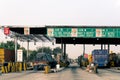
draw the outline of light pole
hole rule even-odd
[[[17,62],[17,37],[15,35],[15,62]]]
[[[27,41],[27,61],[29,61],[29,38]]]

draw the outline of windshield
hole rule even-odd
[[[94,55],[94,59],[98,61],[102,61],[101,60],[103,61],[107,59],[108,57],[106,54],[104,55]]]

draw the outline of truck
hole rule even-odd
[[[57,63],[58,62],[54,59],[53,59],[51,55],[46,53],[37,53],[36,58],[36,59],[33,63],[33,69],[36,70],[44,70],[44,67],[48,65],[51,67],[49,68],[55,68]]]
[[[15,60],[15,51],[14,50],[10,50],[2,48],[0,48],[0,64],[7,62],[14,62]]]
[[[89,65],[88,61],[88,55],[86,53],[83,57],[83,55],[78,56],[78,64],[80,67],[84,66],[82,67],[87,67],[88,63]],[[85,56],[86,54],[87,56],[87,57]]]
[[[97,49],[99,50],[93,50],[92,53],[92,59],[93,63],[99,67],[109,67],[109,55],[108,50],[103,49],[105,50],[103,50],[99,49],[101,50]]]

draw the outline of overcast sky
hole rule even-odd
[[[111,26],[109,25],[116,26],[120,26],[120,0],[0,0],[0,25],[98,25],[98,26],[102,25]],[[82,45],[80,46],[68,46],[67,52],[72,56],[78,56],[80,52],[81,54],[82,52],[82,48],[81,50]],[[87,48],[87,52],[85,53],[90,53],[91,48]],[[80,50],[74,53],[76,53],[76,55],[72,55],[75,50]],[[96,48],[98,48],[97,45]]]
[[[0,0],[0,24],[3,25],[7,24],[14,25],[51,25],[55,25],[53,24],[59,25],[57,24],[64,25],[120,25],[120,0]]]

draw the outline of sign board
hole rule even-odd
[[[29,35],[30,33],[30,28],[29,27],[25,27],[24,30],[24,35]]]
[[[77,29],[76,28],[72,28],[71,31],[71,37],[77,37]]]
[[[97,28],[91,27],[80,27],[76,28],[66,27],[68,28],[61,27],[63,28],[59,27],[54,27],[56,28],[47,28],[47,35],[51,37],[73,37],[88,38],[120,38],[120,27],[114,27],[116,28],[112,27],[113,28],[109,27],[103,27],[99,28],[95,27]]]
[[[84,58],[88,58],[88,54],[84,54]]]
[[[4,29],[4,33],[5,35],[9,35],[10,33],[10,28],[6,27]]]
[[[48,30],[47,28],[47,32],[48,36],[51,36],[52,38],[53,34],[53,30],[55,30],[53,28],[49,28]]]
[[[23,50],[19,49],[18,51],[17,49],[17,62],[23,62]]]

